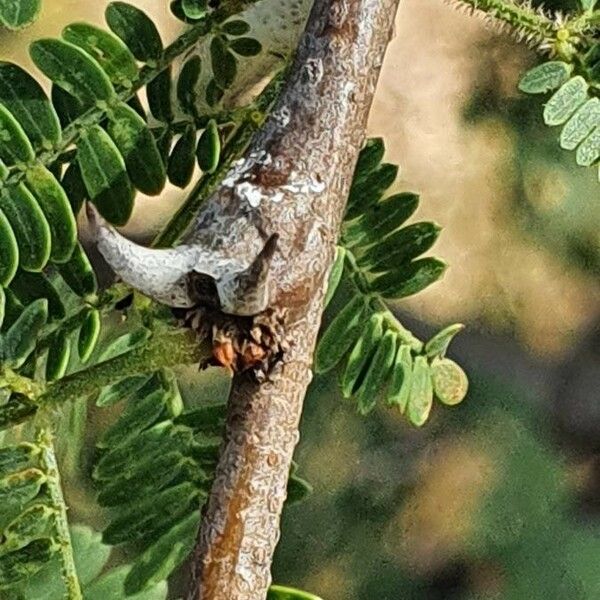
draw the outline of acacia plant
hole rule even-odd
[[[427,254],[441,230],[431,221],[406,224],[420,202],[416,193],[385,194],[396,178],[397,166],[385,162],[382,139],[364,140],[365,124],[394,19],[397,0],[324,0],[287,2],[224,0],[216,7],[201,0],[175,0],[170,9],[184,25],[180,36],[165,47],[154,21],[132,4],[113,2],[106,7],[106,28],[79,22],[66,27],[59,38],[33,41],[29,53],[39,72],[33,75],[14,63],[0,62],[0,368],[2,445],[0,455],[0,592],[10,598],[166,598],[168,579],[191,555],[188,598],[210,600],[313,598],[310,594],[271,584],[270,570],[283,502],[301,499],[310,489],[292,461],[301,410],[312,369],[322,373],[338,369],[342,394],[365,416],[381,401],[419,427],[426,423],[435,398],[447,406],[459,403],[468,391],[465,372],[445,354],[462,325],[451,325],[429,340],[420,340],[395,317],[387,302],[415,294],[442,277],[446,263]],[[600,13],[594,0],[581,0],[574,14],[551,14],[516,0],[467,0],[457,3],[508,28],[542,55],[542,63],[524,75],[520,85],[523,92],[549,95],[542,113],[548,126],[560,126],[559,142],[584,166],[597,165],[600,155]],[[119,404],[116,419],[100,438],[92,476],[108,524],[101,533],[69,522],[58,466],[77,461],[89,402],[102,409]],[[113,229],[128,222],[137,192],[159,197],[167,182],[181,188],[192,187],[149,249],[133,244]],[[229,399],[205,405],[180,396],[175,366],[218,364],[233,374]],[[101,287],[76,229],[84,205],[93,242],[117,276]],[[41,0],[0,1],[0,21],[17,30],[36,18]],[[341,283],[353,293],[335,314],[329,314],[315,353],[322,313]],[[129,563],[106,569],[112,545],[128,548]],[[259,80],[267,82],[246,105],[240,92]],[[51,83],[50,99],[42,89]]]

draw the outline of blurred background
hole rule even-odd
[[[307,398],[296,458],[315,491],[306,502],[286,509],[273,579],[311,591],[328,600],[600,599],[600,190],[595,169],[576,168],[573,156],[558,149],[557,132],[542,126],[541,101],[520,95],[515,87],[521,74],[535,63],[536,56],[479,18],[462,13],[443,0],[402,0],[367,132],[386,139],[386,160],[402,165],[397,190],[417,191],[423,199],[417,217],[439,222],[445,229],[435,251],[452,266],[442,282],[395,307],[405,323],[424,338],[443,324],[460,321],[468,326],[453,345],[453,355],[468,371],[472,385],[466,401],[456,408],[437,407],[427,427],[417,432],[400,415],[382,408],[365,420],[339,397],[335,375],[316,379]],[[45,0],[43,17],[23,34],[1,33],[2,57],[28,65],[27,40],[59,33],[66,23],[82,19],[101,22],[106,1]],[[185,194],[172,189],[164,202],[141,199],[127,233],[138,239],[150,238]],[[84,478],[72,476],[68,486],[74,519],[94,524],[97,519]],[[157,16],[166,40],[177,32],[177,22],[168,16],[167,1],[136,0],[135,4]],[[227,382],[211,371],[192,380],[205,396],[223,394]],[[546,7],[569,9],[569,1],[552,1]],[[99,428],[111,417],[93,414]],[[95,435],[91,430],[88,441],[92,449]]]

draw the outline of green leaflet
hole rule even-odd
[[[97,61],[79,47],[71,43],[61,40],[47,38],[35,41],[30,46],[30,55],[33,61],[42,72],[58,86],[85,104],[111,100],[114,96],[114,90],[109,78]]]
[[[465,397],[468,390],[468,379],[462,368],[458,364],[451,360],[446,358],[435,358],[431,365],[431,378],[434,392],[436,397],[443,403],[450,406],[460,403]]]
[[[226,413],[226,405],[223,401],[222,403],[210,404],[202,406],[186,412],[178,416],[174,421],[176,424],[185,425],[193,429],[195,433],[201,433],[207,436],[221,436],[224,430]]]
[[[45,376],[47,381],[54,381],[61,378],[65,375],[69,361],[71,348],[69,336],[65,331],[60,330],[52,336],[51,344],[48,351]]]
[[[138,68],[134,56],[124,43],[116,36],[91,24],[83,23],[75,23],[67,26],[62,32],[62,37],[67,41],[80,47],[95,59],[107,74],[113,84],[129,89],[138,75]]]
[[[576,161],[579,166],[590,166],[598,161],[600,157],[600,127],[596,127],[596,129],[581,143],[576,152]]]
[[[130,179],[136,188],[147,195],[156,195],[162,191],[166,182],[165,168],[153,135],[145,122],[134,109],[122,103],[109,112],[108,132],[124,159]]]
[[[380,293],[385,297],[390,298],[400,298],[409,296],[418,293],[436,281],[441,278],[447,267],[446,263],[436,258],[424,258],[412,262],[407,265],[403,265],[398,269],[384,274],[374,279],[370,285],[371,289]]]
[[[125,378],[117,382],[102,389],[96,400],[96,406],[103,407],[111,406],[123,400],[126,400],[148,382],[152,376],[146,374],[135,376]]]
[[[129,595],[146,589],[157,584],[168,577],[174,569],[186,559],[193,549],[199,525],[200,517],[198,511],[193,511],[173,527],[163,536],[150,546],[146,550],[135,562],[125,581],[125,592]]]
[[[170,369],[162,368],[157,374],[161,385],[165,392],[164,400],[167,411],[170,418],[178,417],[182,414],[184,407],[183,399],[182,399],[175,373]]]
[[[17,445],[7,446],[0,448],[0,479],[8,474],[22,470],[26,467],[31,466],[32,462],[39,456],[40,452],[39,447],[33,444],[24,442]]]
[[[374,355],[383,335],[383,317],[381,313],[374,313],[370,317],[362,333],[356,342],[348,358],[347,364],[341,379],[341,390],[344,398],[350,398],[360,387],[365,377]]]
[[[125,44],[137,59],[144,62],[155,61],[161,57],[163,48],[159,32],[151,19],[142,11],[133,5],[122,2],[111,2],[105,12],[105,17],[109,27]]]
[[[182,109],[188,114],[196,116],[195,106],[197,95],[196,87],[201,73],[201,59],[196,54],[186,61],[181,69],[177,82],[176,90],[178,101]]]
[[[24,269],[32,271],[40,271],[47,263],[50,257],[51,245],[51,231],[48,223],[40,207],[33,196],[22,183],[15,186],[5,187],[0,191],[0,208],[9,221],[15,235],[19,252],[19,264]]]
[[[157,120],[166,123],[173,121],[173,109],[171,101],[171,91],[172,85],[171,68],[170,66],[163,71],[147,85],[146,90],[147,98],[151,113]]]
[[[292,460],[288,481],[286,499],[286,503],[289,505],[303,501],[306,498],[313,493],[313,487],[308,481],[302,478],[297,475],[298,465]]]
[[[392,369],[392,377],[387,391],[386,402],[388,406],[393,407],[397,406],[403,414],[404,413],[410,396],[413,364],[413,360],[410,346],[406,344],[401,344],[398,349]]]
[[[0,479],[0,505],[6,510],[8,506],[15,507],[22,507],[38,495],[42,486],[46,481],[46,476],[41,470],[34,468],[30,468],[7,475]]]
[[[464,324],[454,324],[445,328],[432,337],[426,344],[424,348],[425,354],[429,357],[444,356],[449,345],[456,335],[464,329]]]
[[[57,114],[40,85],[33,77],[18,65],[7,62],[0,62],[0,102],[6,106],[17,120],[34,147],[47,149],[61,140],[61,129]]]
[[[186,471],[193,472],[199,469],[191,459],[176,451],[166,453],[150,460],[140,459],[135,466],[133,471],[124,473],[107,482],[101,489],[97,499],[101,506],[111,507],[129,503],[135,498],[145,498],[150,497],[170,485],[176,479],[181,477]]]
[[[224,94],[224,92],[217,84],[214,78],[212,78],[208,82],[205,93],[205,99],[207,104],[211,107],[215,107],[221,100]]]
[[[91,356],[96,346],[100,332],[101,324],[100,314],[98,310],[94,309],[89,309],[84,319],[78,335],[78,354],[81,362],[86,363]]]
[[[48,317],[48,303],[46,299],[38,299],[27,306],[8,330],[1,339],[1,343],[2,357],[5,365],[12,368],[17,368],[21,366],[35,347],[37,339],[37,335],[46,322]]]
[[[5,164],[9,166],[32,161],[35,157],[35,152],[25,132],[17,120],[9,110],[0,103],[0,158]]]
[[[548,61],[537,66],[527,72],[519,82],[519,89],[524,92],[530,94],[538,94],[545,93],[558,88],[570,78],[572,72],[573,66],[567,63],[560,61]]]
[[[372,411],[376,404],[377,399],[386,385],[393,365],[396,354],[397,334],[391,330],[387,330],[379,342],[376,350],[365,377],[357,392],[357,400],[358,410],[360,414],[365,415]]]
[[[9,221],[2,210],[0,208],[0,285],[4,286],[8,285],[16,273],[19,262],[19,251],[17,241]]]
[[[365,298],[361,295],[356,295],[336,316],[325,331],[318,344],[315,355],[314,368],[316,373],[324,373],[335,367],[358,337],[367,305]]]
[[[383,163],[363,178],[357,180],[351,187],[345,219],[350,220],[356,218],[373,206],[379,201],[385,192],[394,182],[397,176],[398,170],[398,166],[388,163]]]
[[[336,246],[334,262],[333,263],[329,274],[326,294],[324,302],[324,308],[327,306],[335,294],[341,280],[344,271],[344,267],[346,252],[344,248],[340,246]]]
[[[220,138],[218,128],[215,120],[211,119],[202,133],[199,139],[196,153],[199,167],[206,173],[213,173],[216,169],[219,163],[220,158],[221,146]]]
[[[102,216],[115,225],[122,225],[126,223],[132,213],[134,194],[124,161],[115,144],[109,136],[101,127],[95,125],[83,130],[78,145],[77,157],[82,177],[91,200],[97,207]]]
[[[223,37],[217,35],[213,37],[210,46],[210,50],[211,64],[214,80],[218,87],[224,90],[230,87],[235,79],[237,72],[237,60],[233,54],[228,50],[227,40]]]
[[[102,480],[107,480],[126,472],[132,455],[143,456],[148,460],[172,451],[188,449],[192,443],[192,433],[189,428],[173,426],[172,422],[166,421],[156,425],[132,439],[126,444],[122,444],[110,450],[98,461],[93,474],[95,479]]]
[[[58,270],[61,276],[74,293],[83,298],[93,296],[97,291],[97,281],[95,273],[91,264],[81,244],[77,243],[68,261],[65,263],[58,265]]]
[[[90,103],[84,103],[55,84],[52,84],[51,93],[52,104],[59,118],[60,123],[63,128],[67,127],[70,123],[80,116],[90,107]]]
[[[411,385],[410,396],[407,408],[407,415],[412,424],[418,427],[422,426],[428,419],[431,409],[433,401],[433,390],[430,369],[426,356],[417,356],[414,360],[411,381]]]
[[[19,30],[33,23],[38,17],[41,7],[41,0],[0,0],[0,23],[4,26],[12,30]]]
[[[191,19],[199,19],[203,17],[206,13],[208,9],[207,2],[206,0],[181,0],[181,7],[185,16]]]
[[[133,331],[120,336],[108,344],[98,357],[98,361],[101,362],[108,360],[125,353],[147,340],[151,334],[150,330],[143,327],[141,327]]]
[[[343,234],[344,243],[353,246],[359,243],[362,245],[379,243],[385,236],[393,232],[412,216],[419,204],[419,196],[411,193],[399,193],[376,203],[357,220],[344,225]]]
[[[595,127],[600,127],[600,98],[594,97],[586,101],[567,122],[561,131],[560,142],[561,147],[567,150],[573,150],[592,132]]]
[[[353,183],[357,182],[373,171],[381,162],[383,158],[385,150],[384,142],[382,138],[369,138],[360,152],[355,169],[353,179]]]
[[[161,534],[180,519],[193,511],[196,515],[200,493],[193,483],[185,482],[166,489],[138,503],[133,504],[124,512],[120,514],[108,525],[103,534],[103,541],[111,545],[118,545],[124,543],[132,543],[152,539]]]
[[[109,448],[127,441],[150,427],[167,414],[165,398],[167,393],[162,389],[156,389],[149,394],[146,384],[139,392],[134,394],[134,399],[129,402],[119,420],[109,427],[97,444],[99,448]]]
[[[239,19],[233,19],[226,22],[221,25],[221,29],[225,34],[233,36],[240,36],[245,34],[250,31],[250,25],[246,21]]]
[[[55,262],[62,263],[69,259],[77,242],[77,229],[74,215],[65,191],[52,173],[40,164],[27,168],[26,175],[27,186],[33,194],[45,217],[50,229],[51,245],[51,251],[50,258]]]
[[[19,270],[12,282],[10,288],[23,305],[27,305],[36,300],[41,299],[46,299],[48,303],[48,315],[50,320],[60,320],[64,318],[66,313],[64,304],[62,300],[61,296],[56,288],[46,275],[42,273],[30,273],[25,271]]]
[[[274,585],[270,587],[267,596],[267,600],[323,600],[317,596],[304,591],[289,587],[286,587],[278,585]]]
[[[229,48],[238,55],[246,57],[257,56],[262,50],[262,46],[259,41],[253,38],[245,37],[241,37],[229,42]]]
[[[176,143],[169,158],[168,167],[168,176],[170,182],[178,187],[183,188],[189,184],[193,175],[196,162],[195,152],[196,148],[196,128],[192,125],[188,125],[183,133]]]
[[[18,515],[15,519],[10,522],[2,532],[2,542],[0,545],[0,555],[23,547],[32,540],[40,538],[48,533],[53,524],[54,518],[56,514],[56,509],[44,504],[37,503],[30,506]]]
[[[360,267],[368,267],[371,272],[376,273],[396,269],[401,265],[421,255],[431,248],[437,239],[441,230],[439,225],[429,222],[419,222],[400,229],[367,250],[358,260]]]
[[[13,552],[10,552],[0,557],[0,588],[12,585],[34,574],[42,568],[52,557],[58,550],[59,546],[52,539],[46,538],[42,538],[33,541],[26,546]]]
[[[545,123],[550,126],[555,126],[560,125],[567,121],[573,114],[588,98],[588,83],[580,76],[575,76],[562,85],[558,90],[545,105],[543,115]]]

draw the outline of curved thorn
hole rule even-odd
[[[191,307],[194,303],[188,289],[186,276],[198,263],[198,252],[191,246],[182,246],[171,249],[151,249],[140,246],[124,237],[103,219],[94,206],[88,202],[85,208],[93,237],[101,254],[112,269],[124,282],[157,301],[175,307]]]

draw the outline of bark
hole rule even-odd
[[[298,427],[305,392],[310,381],[312,357],[321,318],[326,281],[359,148],[363,142],[365,125],[384,53],[391,34],[397,0],[316,0],[285,88],[263,130],[258,133],[244,159],[235,165],[218,192],[211,198],[185,242],[198,243],[235,258],[256,256],[270,235],[279,234],[278,248],[271,262],[269,286],[270,306],[285,317],[285,334],[292,346],[268,381],[259,384],[246,375],[235,376],[232,387],[224,445],[198,539],[188,600],[264,600],[270,583],[270,566],[279,535],[280,518],[292,455],[299,436]]]

